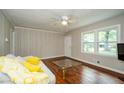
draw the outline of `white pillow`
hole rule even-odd
[[[17,57],[12,54],[8,54],[7,56],[6,54],[6,57],[14,59],[15,57]]]

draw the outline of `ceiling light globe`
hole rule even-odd
[[[66,21],[62,21],[62,25],[67,25],[69,23]]]

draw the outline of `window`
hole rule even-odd
[[[83,45],[83,50],[82,51],[90,53],[93,53],[94,51],[94,40],[95,42],[94,37],[95,36],[93,32],[89,32],[91,33],[87,33],[83,34],[83,39],[82,37],[83,41],[82,39],[83,43],[82,41]]]
[[[96,54],[109,55],[113,55],[111,56],[115,55],[116,57],[117,51],[117,47],[118,37],[119,29],[119,25],[115,25],[117,26],[113,26],[105,28],[104,28],[90,32],[82,32],[81,35],[81,52],[84,53],[92,53]]]

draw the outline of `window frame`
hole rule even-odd
[[[83,41],[82,41],[82,38],[81,38],[81,52],[82,52],[82,49],[84,53],[88,53],[88,54],[95,54],[93,52],[86,52],[84,51],[84,43],[86,43],[86,42],[84,42],[84,34],[87,34],[87,33],[94,33],[94,42],[87,42],[87,43],[94,43],[93,45],[94,45],[94,47],[95,47],[95,34],[94,31],[83,32],[83,33],[81,33],[81,37],[83,36]],[[95,48],[94,48],[94,52],[95,52]],[[82,44],[83,43],[83,45]],[[83,47],[82,46],[83,46]]]
[[[121,25],[119,24],[115,25],[114,25],[101,28],[90,31],[81,32],[81,49],[81,53],[91,54],[96,55],[106,56],[117,57],[117,53],[116,51],[116,55],[107,55],[103,53],[103,54],[98,52],[100,51],[98,50],[99,48],[98,44],[99,42],[98,37],[99,39],[99,35],[98,35],[100,31],[101,33],[102,29],[103,31],[107,31],[107,29],[110,29],[118,27],[117,28],[117,41],[114,43],[120,43],[120,38],[119,38],[121,34],[120,31],[121,31],[120,27],[121,29]],[[84,49],[84,43],[86,42],[82,41],[83,39],[84,41],[84,34],[88,34],[89,33],[94,33],[94,40],[96,40],[92,43],[94,43],[94,52],[90,53],[91,52],[85,52]],[[113,41],[112,40],[112,42],[113,42]],[[117,48],[116,49],[117,51]]]

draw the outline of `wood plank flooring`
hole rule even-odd
[[[58,66],[53,63],[53,61],[57,60],[58,61],[65,60],[68,58],[62,58],[64,59],[47,60],[43,60],[47,67],[55,74],[56,78],[56,83],[59,84],[123,84],[124,82],[119,79],[116,77],[100,71],[90,68],[86,66],[82,65],[77,66],[66,69],[65,75],[65,79],[63,79],[62,72],[62,71]],[[71,61],[73,60],[69,59],[67,59]]]

